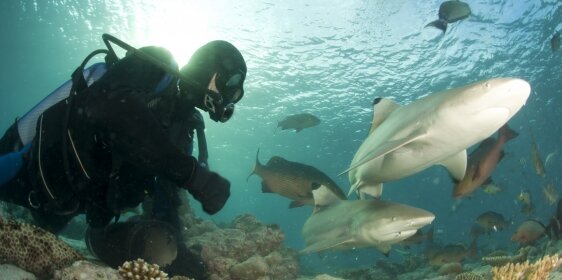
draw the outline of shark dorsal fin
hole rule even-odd
[[[313,214],[318,212],[325,208],[335,204],[341,201],[342,199],[335,195],[333,191],[326,186],[315,182],[312,182],[312,192],[314,200],[314,207]]]
[[[389,116],[391,112],[400,107],[400,105],[389,99],[385,98],[376,98],[373,102],[373,118],[371,126],[369,133],[370,134]]]

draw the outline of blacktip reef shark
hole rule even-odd
[[[386,255],[390,252],[391,246],[415,234],[419,228],[429,224],[434,220],[435,215],[425,210],[402,204],[388,201],[376,200],[342,200],[336,197],[330,189],[323,185],[316,184],[313,188],[313,194],[315,201],[315,210],[303,226],[302,233],[306,246],[300,253],[312,253],[327,250],[342,250],[369,247],[375,247]]]
[[[375,98],[373,122],[368,136],[357,151],[348,169],[341,174],[347,173],[351,187],[348,195],[357,190],[362,198],[367,194],[377,198],[381,196],[383,182],[393,181],[416,173],[436,164],[446,167],[453,178],[460,181],[464,176],[467,166],[467,148],[489,137],[515,115],[525,103],[531,91],[529,83],[521,79],[513,78],[498,78],[478,82],[465,86],[431,94],[402,107],[390,99]]]

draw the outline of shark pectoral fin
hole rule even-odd
[[[408,136],[397,140],[392,140],[382,143],[376,147],[374,149],[361,159],[352,164],[350,167],[338,175],[339,176],[348,172],[353,169],[357,168],[359,166],[364,164],[369,161],[373,160],[396,150],[403,146],[408,144],[422,137],[426,134],[425,130],[420,129],[415,131]]]
[[[310,245],[306,247],[298,253],[304,254],[309,253],[313,253],[331,249],[336,248],[350,242],[352,242],[355,240],[348,238],[350,237],[341,237],[341,238],[321,240]]]
[[[440,163],[440,165],[444,166],[455,180],[462,180],[465,175],[466,170],[467,166],[467,154],[466,150],[462,150],[462,151],[446,159]]]
[[[380,183],[379,184],[366,186],[362,187],[359,191],[360,200],[361,199],[367,199],[368,197],[369,196],[373,198],[379,199],[381,197],[383,189],[383,185],[384,184]]]
[[[359,188],[362,183],[361,179],[360,181],[359,179],[355,184],[351,186],[348,192],[347,197],[348,197],[354,192],[358,192],[358,190]]]
[[[329,206],[338,202],[342,200],[334,194],[334,192],[324,185],[317,186],[317,183],[312,183],[313,185],[312,193],[314,200],[314,207],[313,213],[320,211],[328,206]]]
[[[370,135],[374,129],[375,130],[395,109],[401,106],[389,99],[385,98],[376,98],[373,102],[373,117],[372,124],[369,133]]]
[[[374,247],[381,252],[386,256],[388,257],[389,254],[391,249],[391,245],[389,244],[379,244]]]

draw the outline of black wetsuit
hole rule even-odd
[[[192,191],[189,186],[198,164],[196,159],[189,154],[189,147],[192,143],[194,129],[202,123],[195,107],[179,97],[176,78],[167,77],[165,71],[131,54],[112,66],[102,78],[73,96],[71,106],[64,100],[49,108],[38,121],[37,133],[26,166],[22,168],[16,177],[0,188],[0,199],[28,207],[39,225],[54,232],[60,231],[76,214],[85,213],[89,225],[94,228],[103,228],[124,209],[137,206],[148,195],[153,195],[157,189],[156,203],[168,207],[159,207],[154,216],[177,227],[179,223],[176,211],[180,203],[177,193],[182,187]],[[11,152],[20,144],[15,123],[0,141],[0,154]],[[142,49],[170,64],[174,63],[170,53],[160,48],[148,47]],[[155,93],[155,87],[160,87],[159,93]],[[162,84],[163,79],[171,80]],[[65,119],[68,123],[65,131]]]

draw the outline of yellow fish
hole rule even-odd
[[[538,175],[542,177],[545,177],[545,168],[543,163],[540,157],[538,150],[533,132],[531,131],[532,143],[531,150],[531,154],[536,173]]]
[[[526,214],[526,215],[531,213],[534,209],[534,207],[532,203],[531,193],[527,190],[523,190],[523,188],[517,198],[518,201],[522,204],[522,208],[521,209],[522,213]]]
[[[488,194],[491,195],[495,195],[498,193],[503,191],[503,189],[497,185],[493,183],[489,183],[491,184],[488,184],[483,187],[483,191]]]

